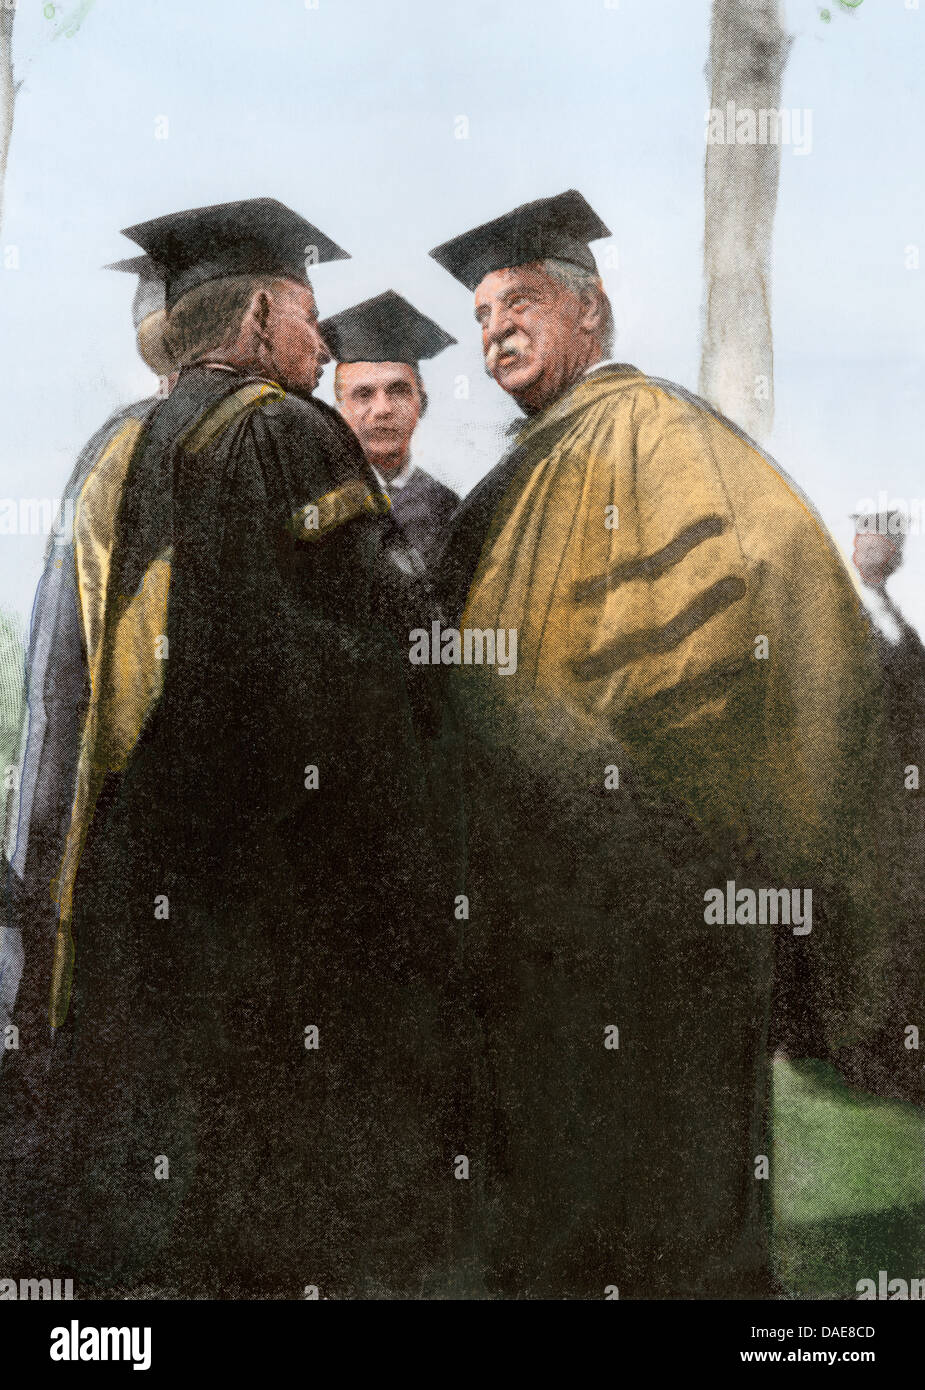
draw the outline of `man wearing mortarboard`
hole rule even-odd
[[[347,255],[333,240],[277,200],[255,199],[176,213],[126,230],[165,274],[168,350],[181,372],[173,390],[148,417],[134,452],[106,451],[82,490],[74,521],[75,568],[90,686],[64,851],[51,887],[58,912],[53,953],[36,943],[50,1001],[51,1049],[31,1030],[19,1048],[41,1112],[35,1126],[20,1125],[13,1175],[30,1256],[107,1292],[133,1282],[143,1269],[186,1296],[298,1296],[312,1283],[322,1298],[416,1290],[437,1186],[421,1178],[436,1157],[428,1129],[431,1101],[422,1067],[434,1021],[421,980],[419,884],[427,856],[420,810],[421,760],[407,692],[407,614],[389,612],[400,536],[356,439],[336,412],[311,396],[327,360],[306,266]],[[15,1124],[25,1082],[6,1099]]]
[[[357,436],[371,467],[391,498],[393,516],[426,565],[431,561],[443,544],[447,524],[460,499],[457,494],[411,459],[410,449],[413,433],[428,404],[419,362],[434,357],[456,341],[395,291],[390,290],[324,320],[319,327],[337,363],[333,385],[341,413]]]
[[[527,204],[430,252],[474,295],[487,371],[525,412],[510,451],[460,505],[439,571],[449,621],[465,632],[517,630],[518,670],[502,676],[488,664],[452,665],[449,681],[467,745],[468,994],[460,999],[485,1030],[480,1092],[459,1143],[483,1165],[485,1204],[474,1214],[489,1290],[506,1297],[766,1298],[774,1293],[767,1236],[770,1185],[768,1028],[776,936],[797,941],[828,1047],[870,1027],[883,963],[878,861],[880,679],[859,603],[829,535],[797,489],[746,435],[695,396],[612,358],[612,315],[589,243],[610,233],[578,191]],[[795,890],[812,891],[812,925],[789,926],[757,889]]]
[[[454,344],[456,340],[395,291],[390,290],[324,319],[318,328],[336,363],[334,390],[340,413],[359,441],[369,467],[391,502],[389,513],[402,540],[397,562],[411,570],[388,605],[397,615],[406,614],[403,638],[437,616],[438,608],[431,584],[431,564],[444,544],[448,523],[459,501],[458,495],[420,466],[410,453],[414,431],[429,402],[419,366]],[[434,860],[444,881],[449,864],[459,857],[459,836],[453,825],[457,795],[447,787],[454,776],[451,732],[445,721],[447,710],[441,695],[441,674],[422,666],[413,667],[411,693],[416,725],[424,734],[430,784],[443,828],[434,827]]]
[[[83,487],[105,453],[119,451],[129,456],[159,398],[155,394],[114,411],[82,449],[63,492],[61,508],[47,546],[44,567],[33,607],[26,664],[27,738],[20,771],[14,852],[8,880],[9,918],[0,949],[0,997],[15,999],[22,961],[22,932],[35,936],[40,920],[47,925],[54,917],[49,888],[60,864],[74,794],[81,721],[90,691],[74,557],[73,520]],[[138,276],[131,310],[139,356],[167,385],[175,377],[164,343],[165,293],[163,276],[146,254],[104,267]],[[33,981],[47,994],[47,982]],[[28,965],[39,964],[34,951]]]

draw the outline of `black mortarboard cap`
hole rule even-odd
[[[596,263],[588,245],[590,241],[612,235],[578,190],[569,190],[554,197],[541,199],[525,204],[498,218],[473,229],[433,249],[429,254],[470,290],[475,290],[486,274],[548,258],[565,260],[593,273],[597,271]]]
[[[294,211],[272,198],[259,198],[180,211],[123,230],[124,234],[136,242],[163,268],[166,280],[166,305],[169,310],[187,292],[211,280],[246,274],[267,274],[308,284],[307,266],[331,260],[349,258],[349,254]]]
[[[134,327],[137,329],[142,321],[152,313],[163,310],[165,306],[165,286],[164,275],[147,254],[116,261],[103,268],[138,275],[138,282],[133,301],[132,310]]]
[[[420,360],[433,357],[457,341],[432,320],[421,313],[409,302],[392,289],[354,306],[321,322],[318,328],[337,362],[398,362],[414,365]]]

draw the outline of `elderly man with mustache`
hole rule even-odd
[[[450,673],[451,697],[467,743],[468,909],[466,983],[456,1006],[472,1020],[471,1073],[458,1143],[480,1179],[464,1219],[491,1295],[516,1298],[755,1298],[776,1294],[767,1237],[770,1179],[768,1022],[778,947],[800,952],[796,977],[813,988],[790,1003],[799,1033],[821,1032],[829,1048],[864,1037],[875,1013],[884,960],[875,819],[880,813],[881,679],[861,608],[832,540],[793,484],[734,425],[684,390],[611,359],[611,311],[588,243],[610,233],[577,191],[526,204],[435,249],[431,254],[473,293],[487,370],[525,413],[511,449],[459,508],[439,570],[448,620],[463,628],[519,630],[519,670],[503,681],[488,667],[460,665]],[[745,901],[719,927],[703,907],[710,889],[751,885],[815,891],[812,932],[755,924]]]

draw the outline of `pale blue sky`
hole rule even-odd
[[[322,315],[392,286],[442,323],[461,343],[425,368],[432,407],[415,440],[418,460],[463,491],[497,461],[499,429],[515,410],[483,372],[469,295],[425,255],[431,246],[522,201],[577,186],[613,230],[620,266],[604,271],[618,326],[617,356],[696,389],[699,344],[708,0],[487,0],[318,0],[317,8],[292,0],[97,0],[77,35],[48,41],[55,24],[40,0],[20,0],[16,37],[19,95],[0,245],[19,247],[19,270],[0,270],[2,306],[0,496],[58,496],[80,446],[113,407],[149,393],[154,381],[134,353],[130,311],[133,282],[98,267],[133,250],[118,228],[176,208],[260,195],[276,196],[304,214],[353,254],[352,260],[318,268],[313,280]],[[774,279],[777,426],[769,448],[817,504],[843,546],[851,544],[850,510],[880,488],[907,499],[924,494],[923,269],[905,269],[904,247],[925,244],[925,190],[921,179],[925,13],[901,0],[867,0],[851,15],[832,2],[830,24],[808,0],[788,0],[785,20],[795,39],[785,77],[784,105],[813,110],[812,153],[783,149]],[[0,601],[27,614],[41,565],[42,538],[0,536]],[[925,540],[913,535],[894,592],[912,618],[925,628]],[[468,401],[454,398],[454,379],[464,373],[472,383]],[[453,138],[458,116],[469,118],[469,139]],[[168,139],[154,138],[159,116],[169,120]]]

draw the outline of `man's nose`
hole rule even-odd
[[[318,359],[319,365],[323,366],[332,362],[332,355],[324,339],[318,334]]]
[[[386,416],[392,414],[392,403],[391,399],[385,391],[378,391],[373,398],[372,407],[372,412],[375,417]]]
[[[491,306],[486,326],[486,337],[489,344],[500,343],[513,327],[513,320],[509,306],[505,304]]]

